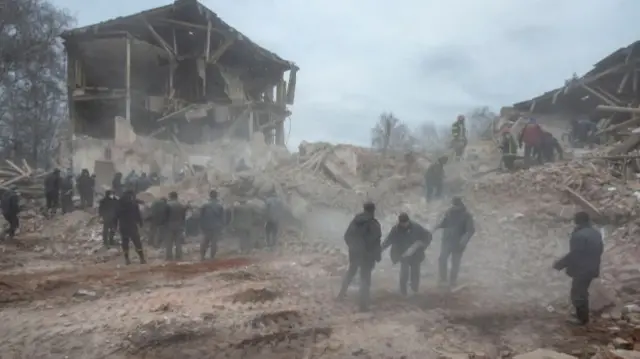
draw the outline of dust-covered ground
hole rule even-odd
[[[450,294],[436,289],[438,237],[427,251],[427,260],[423,264],[420,294],[404,299],[398,293],[398,268],[391,265],[386,254],[374,272],[371,313],[357,313],[354,289],[346,302],[334,302],[347,261],[340,236],[351,214],[329,209],[319,209],[309,216],[305,236],[287,235],[278,251],[260,251],[239,258],[233,238],[226,240],[216,261],[199,263],[196,244],[190,244],[185,262],[165,264],[160,251],[148,249],[150,264],[125,266],[116,250],[87,253],[79,257],[61,259],[33,248],[52,246],[33,236],[18,237],[18,244],[2,244],[3,268],[0,272],[0,358],[354,358],[466,358],[470,352],[477,357],[510,357],[542,346],[587,358],[610,339],[607,331],[596,329],[613,325],[596,316],[598,324],[587,330],[573,328],[563,323],[568,316],[568,279],[550,269],[553,259],[565,251],[569,224],[561,222],[531,220],[525,200],[500,201],[469,194],[465,198],[479,228],[464,256],[459,288]],[[412,192],[410,215],[430,228],[449,203],[447,199],[428,206]],[[384,211],[383,228],[387,232],[396,213]]]

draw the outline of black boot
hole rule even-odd
[[[127,251],[124,252],[125,263],[126,265],[130,265],[131,263],[129,255],[129,252]]]
[[[138,255],[140,260],[140,264],[146,264],[146,262],[143,251],[142,249],[141,249],[136,250],[136,251]]]

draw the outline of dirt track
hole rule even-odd
[[[95,265],[53,264],[49,270],[24,267],[0,274],[0,349],[1,358],[341,358],[349,357],[378,358],[411,358],[466,357],[466,353],[484,353],[491,357],[504,357],[543,346],[583,354],[589,352],[587,341],[596,342],[606,335],[595,330],[587,333],[575,331],[563,324],[566,314],[562,308],[563,300],[539,301],[550,293],[529,294],[536,289],[536,278],[519,278],[521,286],[516,286],[508,268],[518,268],[519,263],[495,263],[497,249],[491,237],[514,235],[497,226],[495,212],[477,214],[481,227],[461,275],[467,285],[453,294],[435,290],[436,247],[429,250],[427,262],[423,268],[423,283],[420,295],[404,299],[397,294],[397,270],[384,260],[377,268],[374,277],[372,313],[357,314],[352,292],[349,301],[340,304],[333,301],[345,262],[344,256],[336,254],[330,243],[288,245],[276,253],[260,252],[245,258],[225,257],[208,263],[192,262],[165,265],[159,258],[160,253],[150,249],[151,264],[122,267],[120,258]],[[31,255],[26,249],[14,249],[13,256]],[[564,298],[566,288],[560,288],[557,298]],[[513,208],[501,208],[506,213],[513,213]],[[195,251],[191,250],[190,259],[195,261]],[[557,310],[547,310],[551,303]]]

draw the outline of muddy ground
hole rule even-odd
[[[495,358],[508,357],[540,347],[545,347],[587,358],[610,339],[605,328],[611,324],[599,318],[591,330],[576,329],[564,324],[570,310],[567,304],[568,280],[549,269],[555,255],[564,251],[563,241],[568,231],[567,224],[535,224],[517,219],[526,204],[485,205],[475,198],[470,205],[480,228],[465,256],[460,288],[450,294],[436,288],[438,239],[428,251],[419,295],[403,299],[397,292],[397,267],[391,266],[386,254],[374,273],[371,313],[357,313],[355,303],[356,287],[351,292],[348,301],[338,303],[334,301],[346,263],[341,240],[316,242],[312,233],[305,236],[305,243],[289,238],[278,251],[259,251],[240,258],[234,251],[234,239],[227,239],[222,245],[222,253],[215,261],[198,262],[196,243],[189,244],[186,261],[180,263],[164,264],[160,250],[148,249],[150,264],[138,265],[134,254],[132,266],[123,266],[119,253],[113,249],[70,259],[33,251],[38,236],[18,236],[17,243],[2,243],[0,281],[0,357],[5,358],[326,358],[467,358],[469,353]],[[550,243],[551,249],[535,250],[521,244],[521,236],[532,242]],[[420,208],[431,217],[444,209],[445,203]]]

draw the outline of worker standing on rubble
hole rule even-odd
[[[62,180],[60,185],[61,197],[61,206],[63,214],[65,214],[73,211],[74,208],[73,199],[74,190],[73,185],[73,175],[69,173]]]
[[[184,205],[179,202],[177,192],[171,192],[169,195],[169,200],[167,204],[166,220],[168,232],[167,232],[165,257],[167,261],[178,260],[178,261],[182,259],[182,246],[184,241],[187,209]],[[175,257],[174,254],[174,246],[175,248]]]
[[[274,189],[265,202],[266,206],[265,211],[266,218],[265,229],[266,246],[270,248],[275,248],[277,242],[280,224],[281,221],[284,214],[284,208],[283,204],[278,197]]]
[[[19,219],[18,215],[20,211],[19,195],[16,191],[16,187],[13,186],[3,192],[0,202],[2,210],[2,214],[9,225],[9,227],[5,233],[9,239],[13,239],[17,230],[19,227]]]
[[[118,201],[117,209],[116,213],[117,225],[120,231],[122,246],[126,265],[131,264],[129,254],[129,243],[133,242],[136,252],[138,255],[140,260],[140,264],[145,264],[146,262],[143,251],[139,231],[143,224],[142,217],[139,206],[133,191],[127,189]]]
[[[398,223],[394,225],[381,246],[381,252],[390,246],[390,258],[393,264],[400,262],[400,277],[399,281],[401,294],[407,297],[407,285],[409,281],[414,294],[418,293],[419,289],[420,275],[420,267],[425,258],[425,251],[433,239],[431,233],[419,224],[413,221],[411,221],[407,213],[401,213],[398,218]],[[411,248],[418,242],[421,244],[419,248]]]
[[[456,159],[460,160],[464,153],[465,149],[468,143],[467,136],[465,121],[465,115],[459,115],[455,121],[452,126],[452,146],[455,152]]]
[[[46,205],[47,211],[46,216],[49,217],[54,216],[59,205],[61,180],[60,175],[60,170],[57,168],[45,177],[44,184]]]
[[[600,272],[601,257],[603,252],[603,245],[602,236],[600,232],[592,226],[589,215],[585,212],[577,212],[574,217],[575,227],[570,237],[569,252],[563,257],[554,263],[553,268],[557,270],[566,270],[566,274],[572,278],[570,294],[570,298],[575,310],[575,316],[577,320],[574,324],[585,325],[589,323],[589,288],[592,281],[599,276]]]
[[[462,256],[470,239],[475,234],[475,228],[473,218],[459,196],[452,199],[452,206],[445,214],[442,220],[433,230],[443,229],[441,249],[439,260],[439,286],[444,287],[448,285],[451,290],[456,286]],[[448,266],[449,258],[451,258],[451,270],[449,273]]]
[[[122,173],[120,172],[116,172],[112,180],[112,190],[115,196],[117,197],[121,197],[123,193]]]
[[[513,136],[509,131],[502,132],[502,138],[500,144],[500,149],[502,153],[502,162],[504,166],[508,171],[512,171],[515,169],[514,164],[517,156],[517,152],[518,146]]]
[[[256,246],[254,233],[255,217],[254,219],[255,212],[254,208],[244,199],[239,199],[234,205],[232,222],[234,230],[239,238],[240,244],[240,251],[243,253],[247,253]]]
[[[543,131],[541,141],[539,154],[541,163],[550,162],[555,162],[555,155],[557,152],[558,159],[563,160],[563,151],[562,147],[559,142],[551,133],[547,131]]]
[[[102,234],[103,244],[107,248],[115,244],[114,239],[115,232],[117,228],[117,220],[116,216],[117,214],[118,200],[114,196],[112,190],[106,190],[104,198],[100,200],[98,207],[98,212],[103,222]]]
[[[428,168],[425,173],[425,181],[426,197],[427,203],[433,199],[442,197],[442,192],[444,177],[444,166],[447,162],[448,158],[446,156],[442,156],[435,162],[431,164]]]
[[[218,243],[221,236],[225,221],[225,213],[224,208],[218,199],[218,192],[212,189],[209,194],[209,201],[203,205],[200,211],[200,227],[203,233],[200,249],[200,256],[202,261],[205,260],[207,251],[210,249],[210,258],[213,259],[217,253]]]
[[[168,208],[167,199],[164,197],[156,200],[151,204],[150,211],[151,212],[149,224],[150,224],[149,244],[156,248],[161,247],[164,243],[163,239],[165,238],[166,224],[166,215]]]
[[[83,169],[78,177],[76,181],[77,185],[77,189],[80,197],[81,207],[83,209],[92,207],[92,204],[90,204],[90,197],[92,197],[94,189],[94,182],[87,169]]]
[[[368,311],[370,302],[371,275],[376,262],[379,262],[381,258],[381,225],[375,217],[375,205],[371,202],[366,202],[363,206],[363,212],[356,215],[350,223],[344,235],[344,239],[348,247],[349,259],[349,267],[343,279],[341,288],[339,293],[337,299],[341,300],[345,298],[348,287],[358,271],[360,272],[359,305],[360,311]]]
[[[524,162],[527,167],[531,165],[534,158],[538,158],[539,149],[542,138],[542,133],[543,131],[541,127],[534,118],[530,118],[527,123],[524,127],[520,135],[519,140],[519,146],[521,149],[524,143]]]
[[[142,172],[140,177],[137,180],[137,182],[136,189],[138,193],[147,191],[152,185],[152,184],[150,179],[145,172]]]

